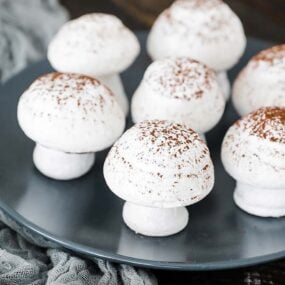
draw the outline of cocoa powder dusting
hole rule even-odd
[[[285,107],[265,107],[259,109],[256,111],[251,113],[245,117],[236,122],[236,126],[244,130],[248,131],[250,135],[258,136],[263,139],[266,139],[272,142],[276,142],[284,144],[285,142]]]
[[[223,4],[223,1],[219,0],[191,0],[193,1],[185,0],[178,0],[180,1],[173,2],[177,5],[183,5],[185,2],[185,4],[190,6],[195,9],[210,9],[215,8],[221,4]]]
[[[155,62],[147,70],[144,77],[145,82],[156,92],[160,94],[171,98],[190,101],[190,100],[202,98],[206,90],[210,90],[215,82],[215,73],[205,65],[195,60],[188,58],[177,58],[177,60],[167,59]]]
[[[84,119],[89,112],[94,112],[99,108],[104,111],[106,103],[101,93],[112,96],[114,95],[109,89],[100,84],[100,82],[96,79],[88,76],[70,73],[53,72],[53,73],[46,74],[38,78],[29,88],[30,92],[41,93],[41,101],[48,101],[55,104],[55,109],[65,107],[68,105],[74,105],[84,113]]]
[[[182,125],[181,124],[167,123],[167,121],[161,120],[155,120],[151,121],[145,121],[139,124],[138,126],[141,132],[140,140],[143,140],[147,138],[154,144],[158,142],[158,147],[176,147],[183,146],[183,148],[178,151],[188,150],[190,145],[192,144],[194,140],[200,140],[199,136],[193,130]]]
[[[50,74],[53,81],[58,80],[60,80],[67,81],[76,79],[77,81],[77,86],[79,90],[83,87],[84,87],[89,83],[93,85],[99,85],[100,83],[98,80],[92,77],[85,75],[70,73],[65,73],[55,72]],[[67,83],[66,88],[68,85]]]
[[[209,155],[209,151],[204,141],[200,139],[199,135],[191,129],[183,125],[163,120],[152,120],[150,121],[143,121],[135,126],[139,129],[137,140],[140,141],[140,144],[147,148],[148,155],[143,154],[140,152],[137,157],[141,159],[154,161],[158,158],[163,160],[163,157],[167,157],[172,160],[180,162],[175,166],[180,170],[192,164],[195,165],[202,163],[203,164],[202,168],[206,171],[208,170],[207,166],[208,162],[207,158]],[[176,178],[181,178],[181,173],[178,171],[175,175]],[[156,175],[160,176],[160,172]],[[191,155],[197,153],[193,156]]]
[[[253,57],[252,60],[254,62],[259,62],[261,61],[266,62],[270,64],[274,64],[285,60],[285,44],[281,44],[283,45],[278,45],[262,51]]]

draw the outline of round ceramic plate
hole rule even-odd
[[[60,246],[82,254],[145,267],[186,270],[202,270],[232,268],[264,262],[285,256],[285,218],[275,219],[264,219],[248,215],[234,205],[232,198],[235,183],[225,172],[220,161],[220,146],[225,130],[238,118],[232,107],[228,105],[223,119],[216,128],[207,135],[208,142],[215,165],[216,182],[214,190],[207,198],[196,205],[189,207],[190,221],[185,230],[171,237],[153,238],[137,235],[124,225],[121,215],[123,201],[116,197],[107,187],[102,174],[102,167],[107,151],[98,154],[96,164],[92,171],[80,179],[66,182],[61,182],[49,179],[40,174],[33,165],[32,160],[33,142],[27,139],[17,124],[16,113],[18,98],[36,77],[52,70],[46,60],[26,69],[5,84],[0,91],[0,198],[0,207],[9,216],[32,233],[36,233],[51,241],[54,246]],[[122,76],[127,92],[130,97],[142,77],[144,70],[150,62],[144,49],[135,64]],[[230,74],[230,78],[234,77],[250,56],[270,44],[249,39],[247,51],[240,64]],[[139,34],[143,48],[145,44],[145,33]]]

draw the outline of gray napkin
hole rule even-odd
[[[67,11],[59,5],[57,0],[0,0],[0,81],[4,81],[24,67],[28,64],[43,57],[48,43],[55,32],[56,32],[60,25],[66,21],[68,17]]]
[[[36,236],[27,229],[18,224],[7,216],[4,212],[0,210],[0,256],[0,285],[30,285],[51,284],[56,285],[67,284],[72,285],[95,284],[102,285],[109,284],[114,285],[118,284],[127,285],[150,285],[157,284],[155,277],[148,271],[134,268],[128,265],[114,264],[100,259],[86,260],[75,256],[62,250],[51,248],[55,246],[40,236]],[[46,48],[51,38],[62,23],[67,20],[68,15],[64,8],[60,6],[57,0],[0,0],[0,82],[5,80],[32,62],[45,56]]]
[[[66,284],[71,285],[91,285],[95,284],[102,285],[121,285],[154,285],[158,283],[155,278],[150,272],[140,269],[136,269],[129,265],[115,264],[100,259],[86,260],[75,256],[59,249],[45,248],[50,243],[39,236],[36,236],[11,219],[0,210],[0,217],[6,224],[0,222],[0,285],[40,285],[44,284],[55,285],[62,285]],[[8,224],[26,237],[26,239],[5,225]],[[42,244],[38,247],[36,244]]]

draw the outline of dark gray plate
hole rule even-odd
[[[32,233],[38,233],[57,245],[86,255],[100,257],[120,262],[149,267],[170,269],[193,270],[223,269],[255,264],[283,257],[285,256],[285,219],[262,219],[248,215],[235,207],[232,198],[234,182],[224,171],[219,158],[221,141],[227,128],[238,117],[229,105],[222,121],[207,137],[215,164],[216,174],[216,183],[213,192],[203,201],[189,208],[190,222],[184,231],[171,237],[163,238],[150,238],[135,234],[124,225],[121,217],[122,201],[110,192],[103,179],[102,166],[107,151],[99,154],[94,169],[83,178],[67,182],[58,182],[42,176],[34,167],[32,161],[32,152],[34,144],[19,129],[16,118],[17,100],[21,94],[36,77],[51,70],[47,62],[43,61],[26,69],[8,82],[0,91],[0,150],[0,205],[3,211]],[[128,94],[131,95],[141,78],[149,61],[144,50],[138,60],[123,76]],[[246,54],[240,65],[230,73],[231,79],[251,55],[270,44],[250,39]],[[139,34],[143,47],[146,34]]]

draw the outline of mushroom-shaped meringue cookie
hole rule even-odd
[[[83,74],[94,77],[103,83],[111,89],[126,115],[128,111],[128,102],[119,74],[131,65],[137,56],[140,50],[140,46],[136,37],[116,16],[99,13],[83,15],[79,18],[68,22],[61,28],[48,47],[48,58],[51,64],[57,71]]]
[[[221,73],[218,77],[224,92],[226,99],[229,95],[229,80],[228,82],[226,71],[234,66],[242,55],[245,49],[246,43],[246,39],[241,21],[228,5],[220,0],[177,0],[169,8],[163,11],[155,22],[148,37],[147,46],[148,52],[153,60],[170,57],[179,57],[183,56],[193,58],[206,64],[215,70],[218,74]]]
[[[112,192],[126,201],[123,210],[123,218],[126,224],[137,233],[149,236],[166,236],[174,234],[184,229],[188,222],[188,213],[185,206],[195,203],[207,196],[212,189],[214,182],[214,170],[207,146],[192,129],[182,125],[162,120],[147,120],[137,124],[124,133],[111,149],[104,163],[104,174],[106,181]]]
[[[276,106],[285,107],[285,92],[284,94],[285,86],[285,43],[262,51],[252,58],[247,65],[240,73],[233,85],[233,102],[236,109],[241,116],[243,116],[261,107],[272,106]]]
[[[131,108],[133,121],[136,123],[144,120],[157,119],[170,120],[179,123],[185,124],[193,129],[197,132],[202,135],[216,125],[222,116],[225,108],[225,100],[219,85],[217,82],[215,72],[203,64],[195,60],[188,58],[170,58],[154,61],[147,69],[141,83],[133,96]]]
[[[95,159],[95,152],[102,150],[112,145],[117,138],[122,134],[125,124],[125,120],[123,112],[110,90],[93,78],[81,75],[58,73],[51,73],[43,76],[34,81],[30,87],[24,92],[20,98],[18,105],[18,121],[20,126],[26,135],[36,142],[33,157],[34,163],[40,172],[49,177],[61,180],[66,180],[79,177],[89,171],[93,164]]]
[[[228,131],[224,139],[222,147],[222,161],[227,172],[238,181],[234,194],[235,203],[242,209],[251,214],[263,217],[279,217],[285,215],[285,107],[263,107],[249,114],[235,123]]]

